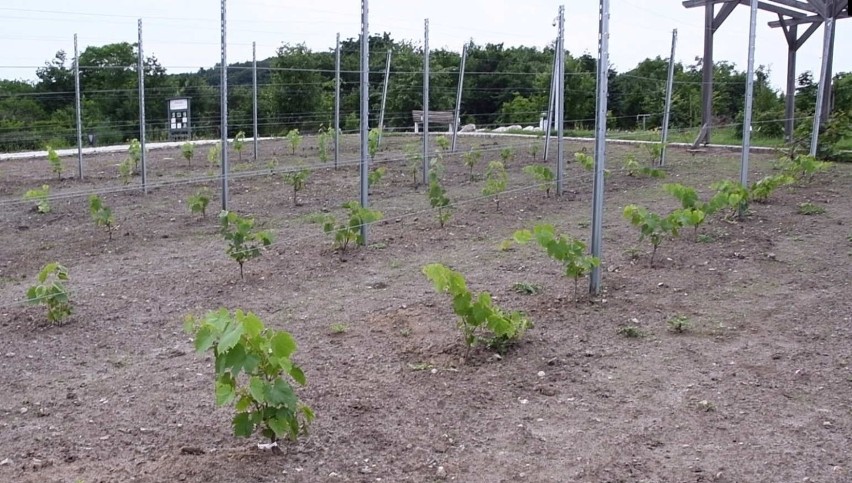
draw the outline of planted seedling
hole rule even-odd
[[[499,211],[500,207],[500,195],[505,191],[507,186],[508,176],[503,163],[497,161],[493,161],[489,163],[486,175],[486,182],[485,186],[482,190],[483,195],[488,196],[492,196],[496,206],[496,210]]]
[[[119,176],[122,181],[122,184],[127,185],[130,183],[131,178],[133,174],[133,161],[130,157],[121,162],[118,166]]]
[[[245,145],[245,131],[239,131],[236,135],[233,141],[233,147],[238,153],[238,159],[241,163],[242,160],[241,155],[243,149]]]
[[[830,168],[830,163],[817,160],[815,157],[804,155],[796,155],[790,162],[785,171],[785,173],[810,182],[816,174]]]
[[[318,135],[318,152],[319,158],[322,163],[325,163],[329,161],[328,145],[331,139],[331,135],[327,128],[320,128]]]
[[[183,157],[187,160],[189,168],[191,167],[191,163],[195,153],[195,145],[190,142],[186,142],[181,145],[181,153]]]
[[[575,160],[587,171],[593,171],[595,162],[593,157],[585,152],[581,151],[582,152],[576,152],[574,155]]]
[[[378,221],[382,219],[382,213],[378,211],[362,207],[358,201],[349,201],[342,206],[349,211],[348,221],[345,223],[339,223],[333,218],[326,220],[323,225],[324,233],[334,236],[334,248],[339,251],[342,256],[350,244],[354,242],[358,245],[363,245],[365,241],[361,232],[361,227]]]
[[[500,157],[504,168],[508,168],[510,162],[514,160],[515,155],[514,150],[510,147],[506,147],[500,150]]]
[[[623,336],[629,338],[641,338],[645,336],[645,334],[639,327],[631,325],[627,325],[629,326],[622,327],[618,329],[618,333]]]
[[[433,209],[437,209],[437,216],[441,229],[445,224],[451,217],[453,208],[450,200],[447,195],[445,190],[441,184],[440,179],[441,165],[439,161],[435,160],[429,174],[429,181],[428,194],[430,205]]]
[[[778,174],[780,175],[767,176],[754,183],[750,188],[750,196],[753,201],[761,203],[766,203],[773,192],[778,188],[782,186],[791,184],[795,182],[795,178],[793,176],[786,174]]]
[[[240,437],[251,437],[257,430],[273,444],[284,437],[294,441],[306,432],[314,417],[313,411],[299,400],[291,381],[303,386],[307,383],[304,372],[292,359],[298,345],[289,333],[266,328],[260,318],[253,313],[237,310],[232,314],[225,308],[200,318],[188,316],[184,324],[185,331],[194,336],[194,345],[197,353],[201,354],[209,351],[213,353],[216,377],[215,384],[215,398],[217,406],[233,405],[236,413],[232,420],[234,435]]]
[[[29,287],[26,293],[27,302],[33,305],[43,305],[47,307],[47,318],[50,323],[57,324],[72,313],[68,292],[64,285],[69,279],[68,269],[56,262],[52,262],[44,266],[37,276],[37,284]]]
[[[541,293],[541,288],[537,285],[525,282],[517,282],[512,287],[515,292],[522,295],[535,295]]]
[[[539,146],[538,142],[533,142],[529,147],[529,153],[532,158],[532,159],[536,159],[540,149],[540,144]]]
[[[369,131],[368,136],[368,153],[371,159],[375,160],[375,156],[378,151],[381,137],[382,133],[378,128],[374,128]]]
[[[227,243],[226,253],[239,264],[241,280],[244,278],[243,266],[246,261],[262,256],[261,248],[268,246],[272,243],[272,234],[267,231],[254,231],[254,218],[240,217],[236,212],[223,210],[219,215],[221,227],[221,232]]]
[[[112,233],[115,227],[114,222],[114,218],[111,210],[108,206],[104,205],[101,198],[97,195],[92,194],[89,198],[89,206],[90,214],[96,226],[105,228],[108,234],[109,241],[112,239]]]
[[[474,181],[474,169],[482,157],[482,153],[479,151],[472,148],[467,152],[462,155],[463,163],[468,167],[469,171],[469,181],[472,182]]]
[[[142,153],[142,148],[141,144],[138,139],[135,138],[130,141],[128,149],[128,158],[133,164],[133,173],[138,172],[138,166],[141,159]]]
[[[540,224],[535,226],[533,230],[520,230],[515,232],[513,238],[516,243],[525,244],[534,238],[550,257],[563,265],[566,276],[574,280],[574,295],[575,303],[578,298],[578,285],[579,279],[590,273],[593,268],[600,266],[600,258],[586,254],[586,243],[565,234],[556,234],[554,226],[547,224]]]
[[[418,186],[418,172],[423,159],[421,150],[418,145],[414,144],[405,145],[404,151],[408,164],[408,168],[413,177],[413,184],[415,188]]]
[[[206,188],[202,188],[193,195],[189,196],[187,200],[187,203],[191,213],[201,213],[202,218],[206,218],[206,209],[210,200],[209,190]]]
[[[53,173],[57,174],[58,177],[61,181],[61,175],[64,169],[60,158],[56,151],[51,147],[47,145],[47,158],[50,165]]]
[[[551,191],[555,185],[555,176],[553,172],[549,167],[542,165],[529,165],[523,168],[523,172],[531,177],[538,182],[541,189],[546,192],[546,197],[549,197]]]
[[[348,328],[345,324],[339,323],[335,323],[330,326],[330,327],[332,334],[342,334],[347,332]]]
[[[435,140],[436,145],[438,149],[436,153],[439,157],[439,158],[443,159],[443,154],[449,151],[451,142],[447,137],[443,136],[438,136]]]
[[[716,193],[709,203],[712,211],[725,208],[730,208],[730,214],[739,220],[743,220],[748,210],[749,202],[749,190],[739,183],[729,180],[725,180],[713,184],[712,188],[716,190]]]
[[[468,290],[464,276],[460,273],[452,270],[441,264],[431,264],[425,266],[422,271],[433,284],[437,292],[449,294],[453,300],[452,306],[455,313],[459,318],[458,326],[462,333],[464,342],[469,349],[480,342],[500,352],[505,352],[509,345],[519,339],[533,324],[519,312],[506,313],[492,302],[492,296],[487,292],[482,292],[475,296]],[[483,328],[490,331],[492,335],[486,338],[479,337],[479,333]]]
[[[632,225],[640,230],[640,241],[648,238],[653,247],[650,265],[654,267],[654,258],[658,248],[666,236],[678,236],[680,227],[680,221],[674,214],[664,217],[649,211],[645,208],[634,205],[629,205],[624,208],[623,215]]]
[[[50,186],[45,184],[38,188],[32,189],[27,191],[24,196],[24,200],[32,201],[36,202],[35,208],[38,213],[43,214],[49,213],[52,210],[48,199],[50,190]]]
[[[298,129],[291,129],[286,136],[286,138],[291,148],[292,154],[295,155],[297,150],[300,146],[302,142],[302,137]]]
[[[368,177],[368,188],[372,188],[374,185],[378,185],[386,173],[386,167],[378,167],[369,172]]]
[[[644,145],[648,158],[649,164],[654,165],[659,164],[662,158],[662,143],[648,143]]]
[[[691,323],[688,317],[679,315],[668,320],[667,322],[671,330],[677,333],[682,333],[688,330],[691,325]]]
[[[798,205],[798,213],[804,215],[817,215],[824,214],[826,211],[824,207],[815,204],[810,202],[805,202]]]
[[[634,154],[628,154],[623,168],[627,173],[628,176],[635,177],[665,178],[666,174],[663,170],[640,165]]]
[[[222,147],[221,142],[217,142],[216,144],[212,145],[208,151],[207,155],[207,159],[209,164],[211,168],[220,166],[221,158],[221,151]]]
[[[303,168],[296,171],[287,172],[282,174],[282,178],[286,184],[289,184],[293,189],[293,203],[295,207],[299,205],[297,197],[299,191],[303,190],[310,175],[310,170],[306,168]]]

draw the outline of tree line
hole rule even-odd
[[[537,124],[548,103],[554,48],[506,47],[502,44],[471,45],[468,49],[461,115],[462,122],[484,126]],[[294,128],[310,132],[333,124],[335,70],[335,51],[313,51],[302,44],[283,44],[271,58],[258,61],[259,132],[262,136],[281,135]],[[73,60],[61,50],[36,72],[37,81],[0,80],[0,152],[76,145]],[[83,131],[96,135],[97,144],[120,143],[139,136],[137,54],[136,44],[117,43],[87,48],[80,53]],[[147,131],[150,140],[166,139],[167,98],[191,97],[193,130],[196,137],[219,136],[220,105],[219,100],[220,69],[218,65],[191,73],[168,73],[155,57],[144,58]],[[387,52],[392,52],[385,127],[403,129],[412,127],[411,111],[422,108],[423,50],[415,42],[394,40],[388,33],[370,36],[370,92],[371,126],[377,124]],[[658,57],[646,59],[628,71],[609,70],[609,128],[624,130],[661,126],[669,60]],[[587,129],[594,125],[596,59],[589,54],[577,55],[566,54],[565,101],[566,128]],[[676,129],[698,126],[701,109],[701,58],[691,65],[676,64],[671,124]],[[729,62],[715,63],[714,113],[717,125],[741,123],[746,75]],[[341,129],[348,132],[359,129],[359,38],[341,41]],[[252,132],[252,62],[229,63],[229,135]],[[438,48],[430,53],[430,109],[450,111],[454,108],[460,61],[460,53]],[[783,135],[784,95],[769,84],[769,71],[759,66],[755,78],[755,129],[758,135],[774,137]],[[817,89],[812,74],[805,72],[798,78],[797,117],[805,117],[813,113]],[[842,72],[835,77],[834,111],[852,112],[852,75]]]

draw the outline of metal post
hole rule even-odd
[[[830,37],[828,55],[827,69],[825,75],[826,83],[824,91],[821,124],[823,125],[830,119],[832,108],[832,98],[834,45],[835,41],[836,27],[836,19],[833,19],[830,27]],[[832,14],[835,10],[834,2],[828,2],[829,13]]]
[[[379,123],[378,127],[379,131],[378,143],[380,144],[383,136],[384,128],[384,124],[388,87],[392,56],[392,50],[388,50],[387,54],[386,65],[383,87]]]
[[[460,118],[460,113],[464,80],[468,44],[465,44],[462,51],[457,92],[454,114],[453,129],[452,144],[451,146],[452,152],[456,152],[457,148],[457,139],[459,130]]]
[[[145,114],[145,83],[143,46],[142,27],[142,21],[141,17],[138,21],[138,63],[137,67],[138,73],[139,103],[140,139],[141,153],[140,159],[141,167],[141,178],[144,194],[148,194],[147,183],[146,149]]]
[[[369,40],[368,17],[368,0],[362,0],[362,21],[360,61],[360,177],[360,205],[365,208],[369,206],[368,188],[369,160],[368,152],[369,92]],[[363,244],[368,242],[368,225],[362,224],[360,231]]]
[[[785,135],[787,142],[793,142],[795,123],[794,119],[795,115],[796,70],[797,54],[797,48],[796,44],[797,34],[797,24],[789,26],[787,73],[785,116]]]
[[[661,167],[665,165],[670,117],[672,102],[673,86],[675,67],[675,56],[678,32],[675,28],[672,33],[672,42],[668,73],[666,92],[665,107],[662,131],[662,135],[661,156],[659,162]]]
[[[714,31],[713,25],[714,21],[714,2],[708,2],[705,6],[704,54],[702,62],[703,66],[702,93],[702,124],[701,133],[695,144],[709,144],[711,139],[711,129],[713,110],[713,89],[714,67],[713,57]]]
[[[606,149],[606,125],[609,57],[608,52],[609,28],[609,0],[600,0],[599,57],[597,68],[597,81],[595,159],[594,186],[593,195],[591,252],[593,256],[602,259],[602,225],[604,213],[604,173]],[[601,290],[601,266],[592,268],[590,279],[590,293],[597,295]]]
[[[423,147],[422,174],[424,186],[427,182],[429,161],[429,100],[430,66],[429,58],[430,54],[429,47],[429,20],[425,18],[424,27],[423,78]]]
[[[220,89],[221,129],[221,174],[222,178],[221,189],[221,200],[222,210],[228,210],[229,203],[228,188],[228,175],[229,171],[228,160],[228,101],[227,96],[228,92],[227,81],[227,54],[226,31],[226,0],[221,0],[221,55],[220,64],[221,68]]]
[[[76,133],[77,134],[78,168],[78,177],[81,181],[83,178],[83,167],[82,144],[81,94],[80,83],[79,56],[77,35],[75,32],[74,37],[74,68],[75,90]]]
[[[811,140],[810,151],[810,156],[816,156],[818,151],[818,145],[820,126],[821,126],[823,103],[826,85],[830,83],[830,79],[827,78],[830,51],[830,47],[834,21],[834,17],[826,17],[824,25],[824,36],[821,69],[821,75],[818,87]]]
[[[340,120],[340,106],[341,74],[340,76],[341,64],[340,35],[338,32],[336,37],[335,60],[335,90],[334,125],[334,166],[337,170],[339,166],[339,150]]]
[[[545,141],[543,157],[544,162],[548,159],[549,153],[551,133],[555,113],[557,82],[558,75],[557,71],[558,61],[558,48],[554,48],[554,55],[551,78],[551,84],[547,114],[545,134]]]
[[[256,42],[253,41],[252,46],[252,74],[253,96],[253,143],[254,145],[253,160],[257,162],[259,140],[258,113],[258,89],[257,72],[256,49]]]
[[[556,186],[557,196],[562,196],[564,192],[564,166],[565,162],[564,157],[564,82],[564,68],[565,64],[564,53],[564,5],[560,5],[559,9],[558,18],[557,58],[556,73],[556,96],[557,148],[557,167]]]
[[[749,183],[749,161],[754,88],[754,57],[756,37],[756,31],[758,4],[758,0],[751,0],[750,5],[750,24],[748,48],[748,54],[746,80],[745,107],[743,126],[743,142],[741,166],[740,178],[740,182],[744,187],[748,187]]]

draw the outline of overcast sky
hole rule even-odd
[[[145,54],[154,54],[169,72],[190,71],[214,65],[219,60],[219,0],[38,0],[3,0],[0,4],[0,78],[35,79],[35,70],[62,48],[73,53],[73,33],[79,34],[80,47],[123,41],[137,41],[136,18],[143,18]],[[422,43],[424,18],[430,18],[430,47],[458,50],[471,37],[479,44],[498,43],[543,47],[553,40],[557,30],[552,25],[560,3],[566,3],[566,48],[574,55],[589,52],[596,56],[597,0],[560,1],[556,0],[432,0],[426,1],[370,0],[370,33],[390,32],[394,39],[410,39]],[[228,0],[228,62],[251,60],[251,41],[257,41],[259,59],[271,56],[282,43],[305,43],[314,50],[332,49],[337,31],[343,39],[358,36],[360,29],[360,0],[327,0],[320,2],[285,0]],[[611,64],[620,71],[628,70],[644,58],[669,55],[672,28],[679,31],[677,59],[688,64],[702,54],[703,8],[685,9],[679,0],[611,0]],[[781,32],[766,25],[777,17],[766,12],[759,12],[756,63],[771,68],[773,85],[780,86],[784,83],[787,47]],[[716,34],[716,60],[726,60],[746,68],[749,8],[740,5]],[[799,50],[799,71],[810,70],[818,72],[821,55],[822,28]],[[838,23],[836,42],[838,47],[852,45],[852,19]],[[835,72],[852,70],[852,56],[837,48]]]

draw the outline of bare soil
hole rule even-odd
[[[157,150],[149,153],[149,195],[142,194],[137,176],[128,189],[116,176],[122,155],[87,156],[87,179],[53,179],[45,159],[0,163],[0,482],[311,482],[315,481],[412,482],[447,480],[463,482],[555,481],[622,482],[842,482],[852,480],[849,442],[852,438],[852,298],[849,294],[852,277],[852,165],[837,165],[811,182],[783,188],[766,204],[755,204],[744,222],[709,219],[697,242],[690,231],[661,245],[655,269],[649,266],[650,245],[620,215],[625,204],[637,203],[662,212],[678,207],[661,185],[672,181],[699,187],[706,196],[713,181],[738,177],[739,153],[671,151],[665,180],[629,177],[620,167],[628,152],[644,158],[642,148],[611,144],[604,231],[603,295],[589,298],[582,280],[580,302],[558,264],[532,245],[501,252],[498,245],[515,231],[544,221],[585,240],[589,234],[592,176],[572,162],[568,165],[565,197],[546,197],[520,169],[531,162],[526,139],[463,138],[461,151],[476,145],[487,151],[477,173],[508,144],[516,144],[509,191],[501,197],[500,210],[482,193],[482,179],[470,182],[459,155],[447,156],[444,181],[457,208],[446,228],[440,229],[422,188],[414,190],[401,146],[415,139],[389,138],[379,158],[389,170],[370,198],[385,220],[371,227],[369,244],[340,257],[315,221],[326,212],[340,216],[342,203],[358,196],[355,140],[349,138],[342,169],[316,168],[296,206],[280,176],[261,173],[274,156],[285,166],[318,164],[312,139],[293,157],[283,143],[263,143],[258,163],[234,162],[232,209],[253,216],[277,238],[261,258],[247,263],[245,280],[225,253],[216,225],[218,184],[191,181],[218,170],[208,166],[201,147],[190,169],[177,151]],[[318,413],[309,435],[274,452],[256,449],[262,438],[238,439],[231,434],[232,409],[214,406],[212,358],[195,353],[182,327],[182,317],[222,307],[255,311],[272,327],[290,331],[301,345],[296,357],[309,379],[298,395]],[[419,270],[434,261],[464,272],[472,290],[489,290],[503,308],[523,310],[536,326],[502,358],[480,347],[466,355],[447,297],[436,293]],[[48,325],[43,308],[21,302],[41,266],[52,260],[70,267],[74,314],[61,326]],[[112,240],[89,220],[85,193],[98,189],[120,224]],[[45,182],[59,195],[50,214],[39,215],[19,199],[25,191]],[[206,220],[189,213],[184,200],[205,183],[214,195]],[[774,156],[753,155],[753,180],[772,172]],[[808,201],[825,208],[824,215],[799,215],[797,204]],[[512,289],[520,281],[541,287],[539,295],[522,295]],[[681,316],[691,323],[684,333],[673,332],[666,321]],[[635,327],[639,337],[624,336],[627,326]],[[568,145],[571,153],[592,144]]]

